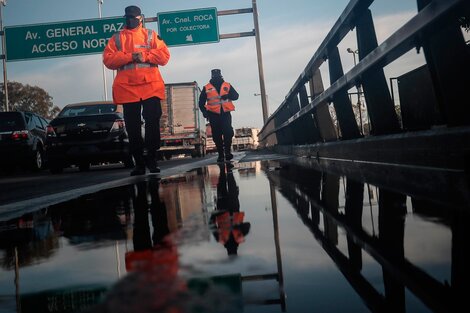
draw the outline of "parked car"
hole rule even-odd
[[[46,143],[48,164],[52,173],[61,173],[65,167],[77,165],[80,171],[86,171],[93,164],[122,162],[127,167],[133,167],[133,160],[129,153],[129,143],[122,112],[122,106],[107,101],[89,102],[70,104],[65,106],[56,118],[51,121],[47,128],[47,138]]]
[[[45,118],[33,112],[21,111],[10,111],[8,112],[0,112],[0,166],[6,169],[11,169],[12,166],[18,166],[25,167],[29,169],[37,171],[43,168],[45,163],[44,158],[46,135],[46,128],[49,121]]]

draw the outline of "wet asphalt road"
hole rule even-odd
[[[54,204],[73,199],[83,195],[92,193],[102,190],[133,184],[139,181],[148,179],[151,175],[129,177],[130,169],[124,168],[123,164],[112,164],[110,165],[92,166],[89,171],[81,172],[76,168],[66,168],[62,174],[51,174],[47,169],[36,173],[26,172],[0,173],[0,220],[4,220]],[[210,154],[202,158],[183,157],[158,162],[161,169],[160,178],[175,175],[216,163],[216,154]],[[235,153],[233,163],[282,157],[287,157],[259,151],[244,151]]]
[[[0,174],[0,216],[7,212],[18,210],[26,206],[31,207],[35,207],[61,199],[73,198],[82,194],[108,188],[124,185],[134,181],[139,178],[129,176],[130,169],[124,168],[123,164],[112,164],[108,165],[93,166],[89,171],[81,172],[76,168],[66,168],[62,174],[51,174],[47,169],[37,173],[23,172],[18,171],[8,174],[4,173]],[[161,176],[167,176],[177,174],[195,168],[207,165],[215,162],[216,156],[212,154],[202,158],[193,159],[189,157],[173,159],[159,162],[159,166],[161,169]],[[244,154],[238,153],[239,158]]]

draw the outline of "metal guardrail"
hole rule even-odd
[[[369,9],[374,0],[351,0],[339,18],[294,84],[285,99],[274,113],[270,116],[260,132],[259,137],[261,146],[266,147],[319,145],[328,142],[343,142],[347,140],[406,133],[418,130],[430,131],[437,125],[441,127],[468,126],[470,122],[470,106],[468,105],[470,80],[470,54],[457,21],[460,14],[470,12],[470,3],[465,0],[417,0],[418,13],[382,43],[378,46],[372,15]],[[416,81],[416,87],[423,89],[428,93],[433,91],[437,108],[425,103],[420,106],[404,101],[401,111],[406,113],[407,117],[397,115],[384,74],[383,68],[414,48],[423,49],[427,63],[421,72],[430,77],[430,86],[421,85],[421,80]],[[356,31],[360,62],[344,75],[337,46],[354,27]],[[365,134],[359,129],[353,107],[348,96],[348,89],[357,85],[362,86],[370,122],[370,133]],[[328,59],[331,84],[329,88],[324,90],[319,68]],[[328,104],[333,104],[337,120],[333,121]],[[424,112],[428,112],[428,116],[422,122]]]

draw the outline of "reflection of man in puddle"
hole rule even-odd
[[[178,298],[180,293],[186,291],[186,284],[178,276],[179,264],[177,247],[170,233],[167,216],[167,209],[164,202],[159,197],[159,180],[151,180],[148,184],[144,182],[137,183],[137,191],[133,200],[134,214],[133,243],[134,251],[127,252],[125,256],[126,270],[133,273],[125,284],[136,288],[136,290],[126,290],[126,297],[132,298],[132,304],[136,307],[164,311],[181,312],[178,305],[174,305],[174,299]],[[152,236],[149,222],[149,214],[150,212],[153,231]],[[146,285],[149,288],[141,288]],[[150,194],[150,202],[148,196]]]
[[[171,217],[171,204],[166,196],[160,199],[159,190],[160,184],[158,180],[148,182],[140,182],[136,184],[137,190],[132,197],[132,201],[134,213],[133,242],[134,251],[128,251],[125,255],[126,269],[129,273],[110,290],[103,301],[86,313],[121,313],[136,312],[140,313],[161,312],[181,313],[186,312],[194,312],[217,313],[240,312],[240,291],[231,289],[234,279],[240,280],[238,276],[234,275],[227,276],[193,277],[189,278],[179,274],[179,262],[177,246],[175,239],[172,235],[177,230],[172,228]],[[151,226],[149,215],[151,215]],[[221,297],[225,301],[220,301]]]
[[[244,212],[240,212],[239,194],[239,190],[233,175],[232,170],[225,174],[225,168],[223,164],[219,166],[220,170],[219,179],[217,185],[217,192],[216,209],[212,214],[210,220],[214,236],[217,241],[224,245],[227,250],[228,255],[236,255],[240,243],[244,242],[244,238],[248,233],[250,229],[250,223],[244,221]]]
[[[177,271],[177,254],[176,248],[170,235],[170,230],[168,225],[167,214],[165,203],[161,201],[159,194],[159,180],[150,180],[148,187],[146,182],[140,182],[136,185],[137,189],[136,195],[133,199],[134,215],[133,240],[134,251],[126,252],[126,268],[128,271],[141,270],[145,270],[156,265],[165,265],[175,267],[171,272]],[[159,258],[165,253],[165,260],[170,262],[167,264],[161,262]],[[151,236],[149,221],[149,214],[150,212],[153,231]],[[150,204],[148,198],[148,194],[150,194]]]

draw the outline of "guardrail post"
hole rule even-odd
[[[371,134],[376,135],[381,135],[399,132],[400,128],[394,105],[391,98],[384,72],[382,68],[373,68],[365,73],[362,78],[362,84],[366,102],[367,108],[371,123]],[[359,54],[360,61],[378,46],[372,15],[370,10],[366,10],[357,20],[356,27],[357,38]]]
[[[363,204],[364,192],[364,183],[355,181],[349,178],[348,178],[346,182],[346,186],[345,213],[345,219],[348,224],[359,229],[362,227],[362,221],[364,202]],[[358,270],[362,270],[362,251],[361,246],[357,244],[352,236],[347,235],[347,245],[350,262],[353,267]]]
[[[351,139],[361,137],[359,130],[348,94],[346,88],[333,95],[333,101],[335,110],[341,133],[341,139]],[[328,54],[330,77],[331,85],[337,80],[344,75],[344,74],[338,49],[339,48],[335,47],[328,52]]]
[[[305,138],[306,136],[306,132],[302,124],[303,124],[301,119],[299,119],[290,126],[291,127],[293,132],[294,138],[294,142],[292,143],[299,144],[305,144],[306,142]],[[298,94],[295,94],[289,102],[290,114],[292,116],[297,113],[300,109],[300,103],[298,98]]]
[[[422,44],[426,60],[430,71],[440,108],[445,120],[449,126],[470,125],[470,107],[468,104],[470,97],[470,57],[469,48],[465,43],[461,30],[457,22],[458,16],[451,15],[443,18],[455,18],[454,22],[448,20],[444,23],[437,23],[422,35]],[[432,1],[429,0],[417,0],[419,12]],[[468,13],[468,2],[462,6],[467,6]],[[464,8],[460,12],[465,12]]]
[[[398,193],[386,190],[381,188],[379,191],[379,216],[378,220],[379,228],[379,241],[382,247],[386,247],[391,258],[397,262],[404,260],[404,245],[405,221],[404,217],[406,214],[406,196]],[[403,283],[397,280],[392,273],[384,270],[383,275],[385,290],[385,298],[390,306],[392,312],[402,312],[406,311],[405,306],[405,288]]]
[[[277,134],[279,144],[284,145],[288,144],[292,144],[294,141],[294,137],[292,133],[292,131],[290,127],[286,127],[275,133]],[[275,125],[276,129],[278,127],[288,120],[290,116],[289,111],[288,105],[284,105],[281,109],[278,114],[275,118]]]
[[[295,142],[295,137],[293,125],[292,123],[285,127],[283,131],[285,136],[286,142],[286,144],[294,144]],[[296,112],[292,107],[292,105],[290,101],[288,101],[285,106],[285,108],[283,112],[283,122],[286,122],[292,115],[296,113]]]
[[[315,124],[312,114],[307,114],[305,117],[301,118],[300,124],[304,134],[304,143],[312,143],[321,142],[321,137],[319,131]],[[302,108],[309,104],[308,96],[307,91],[305,85],[301,85],[299,92],[300,104],[301,108]]]
[[[279,113],[275,115],[273,119],[274,123],[274,127],[275,129],[279,127],[282,123],[280,120],[280,111],[277,112]],[[280,145],[284,144],[283,143],[283,139],[282,132],[276,131],[275,130],[275,134],[277,139],[277,143]]]
[[[323,175],[323,182],[321,194],[321,202],[324,206],[325,210],[333,214],[338,214],[339,206],[340,177],[336,175],[327,173],[325,172]],[[336,246],[338,244],[339,232],[339,228],[337,224],[333,221],[329,215],[325,214],[323,216],[324,230],[324,234],[330,243]]]
[[[426,64],[396,78],[399,96],[403,129],[407,131],[431,129],[433,125],[443,124],[442,119],[442,115],[439,111],[439,106],[436,98],[432,80],[428,65]],[[392,85],[392,80],[390,84]]]
[[[324,102],[315,107],[313,112],[315,121],[319,131],[321,137],[324,142],[332,141],[336,141],[338,137],[334,124],[329,111],[329,107],[328,103]],[[320,70],[316,69],[314,72],[312,77],[309,82],[310,88],[310,93],[313,99],[315,98],[324,91],[324,88]]]

